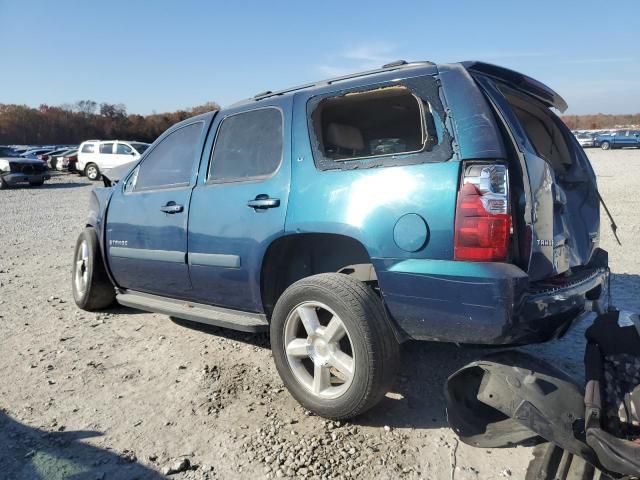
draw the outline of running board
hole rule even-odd
[[[246,332],[262,332],[268,330],[269,324],[264,314],[241,312],[229,309],[181,300],[167,298],[149,294],[126,290],[117,292],[116,299],[119,304],[141,310],[173,316],[183,319]]]

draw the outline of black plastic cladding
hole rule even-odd
[[[447,127],[447,116],[440,95],[440,86],[439,81],[436,77],[429,75],[424,76],[408,78],[397,82],[386,82],[374,85],[368,85],[353,89],[352,88],[317,96],[310,99],[307,104],[307,115],[308,129],[312,147],[315,165],[320,170],[344,170],[409,165],[449,161],[453,156],[453,138]],[[349,160],[336,161],[325,157],[320,148],[320,143],[317,137],[313,123],[312,114],[321,101],[328,98],[343,96],[348,93],[368,91],[397,85],[401,85],[405,87],[423,101],[428,102],[432,109],[438,116],[443,126],[442,139],[435,145],[427,147],[419,152]]]

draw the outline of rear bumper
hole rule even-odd
[[[588,301],[598,299],[609,274],[604,266],[587,268],[572,277],[572,281],[557,287],[542,289],[530,285],[527,274],[514,265],[502,263],[482,263],[426,260],[404,260],[397,262],[381,259],[374,262],[385,304],[397,325],[410,339],[441,341],[471,344],[499,345],[543,342],[562,335],[585,312]]]
[[[7,173],[1,176],[7,185],[11,186],[23,183],[36,182],[48,180],[52,177],[47,173],[27,174],[21,173]]]

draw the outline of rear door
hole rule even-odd
[[[208,161],[202,161],[198,184],[194,190],[190,207],[188,240],[189,248],[188,262],[196,301],[240,310],[258,312],[262,311],[260,280],[262,259],[270,242],[283,233],[289,192],[291,128],[290,123],[291,99],[286,97],[250,110],[226,112],[225,116],[218,116],[205,145],[205,154],[210,152]]]
[[[167,133],[158,141],[124,182],[117,186],[108,207],[106,231],[106,242],[110,268],[117,284],[123,288],[177,298],[189,298],[191,286],[186,258],[188,209],[202,147],[205,128],[205,121],[197,121],[192,123],[182,124]]]
[[[559,118],[547,108],[554,104],[550,99],[559,98],[554,92],[533,96],[526,84],[476,75],[476,79],[483,87],[514,140],[522,170],[524,191],[516,201],[521,207],[524,223],[519,234],[521,248],[530,251],[528,267],[529,278],[534,281],[548,278],[565,272],[572,268],[588,264],[599,240],[599,202],[595,175],[583,149]],[[536,81],[537,92],[547,87]]]

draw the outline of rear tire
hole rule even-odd
[[[81,309],[91,311],[103,309],[111,305],[115,299],[115,289],[107,275],[99,248],[96,230],[88,226],[79,236],[76,243],[72,273],[72,289],[75,303]]]
[[[323,417],[334,419],[344,419],[357,416],[377,404],[389,389],[395,376],[399,359],[399,345],[389,324],[383,302],[367,285],[344,274],[326,273],[305,278],[291,285],[278,299],[271,320],[270,333],[274,362],[284,384],[295,399],[305,408]]]
[[[99,180],[101,175],[99,169],[97,165],[93,163],[90,163],[85,166],[84,172],[87,178],[93,181],[95,181]]]
[[[601,148],[604,150],[609,150],[611,146],[610,147],[610,143],[611,142],[605,141],[601,143]]]

